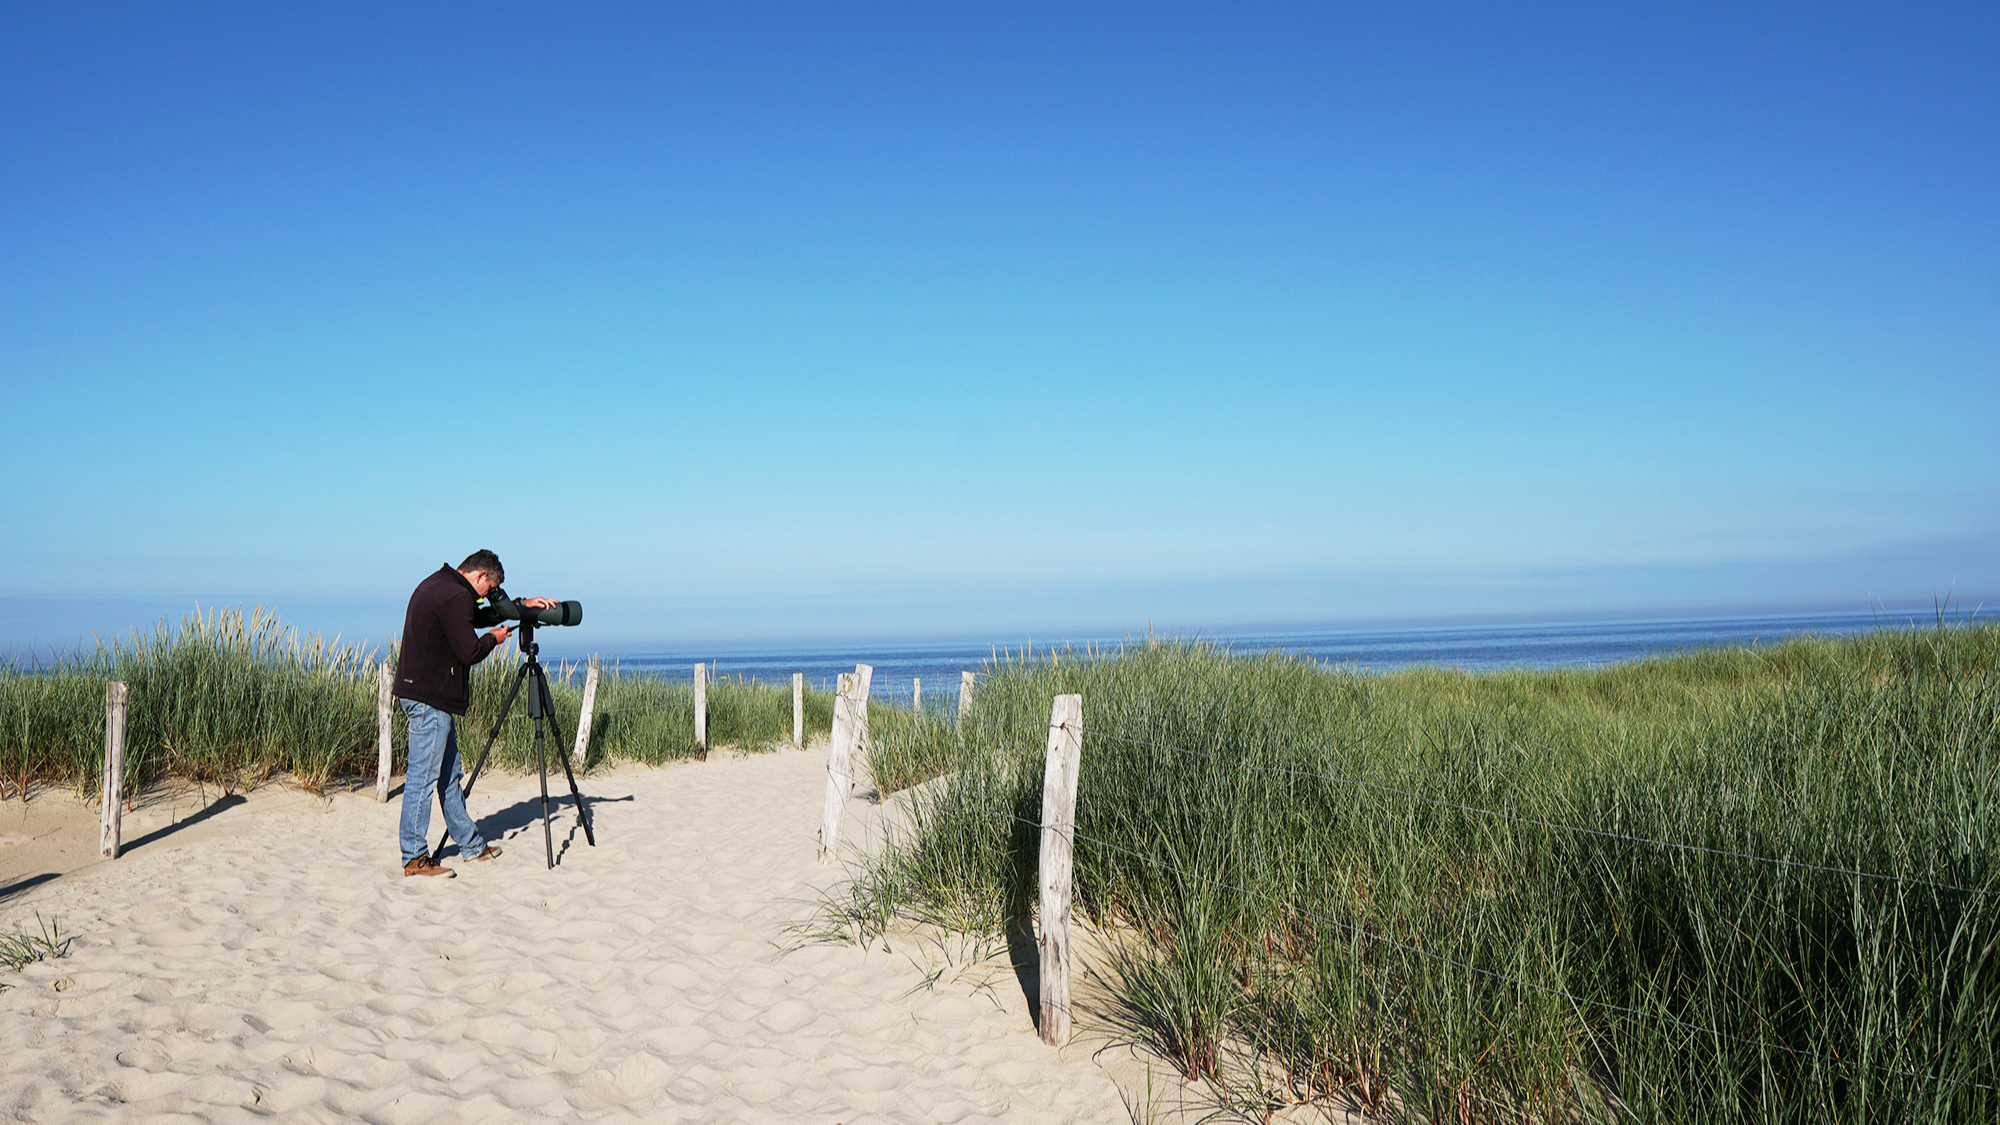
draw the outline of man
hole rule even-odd
[[[446,564],[419,584],[408,603],[393,691],[408,719],[409,762],[400,817],[399,842],[406,876],[456,876],[431,858],[427,836],[432,792],[436,792],[449,834],[469,862],[499,857],[501,849],[482,840],[465,807],[454,717],[463,715],[469,702],[469,670],[511,636],[510,626],[502,625],[481,636],[473,626],[476,604],[504,582],[504,569],[494,552],[480,549],[454,569]],[[544,597],[519,600],[522,607],[541,608],[557,604]]]

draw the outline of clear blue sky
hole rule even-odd
[[[2000,11],[1987,5],[1825,6],[873,5],[9,5],[0,18],[0,367],[14,480],[0,553],[1,643],[55,645],[203,604],[263,603],[316,630],[380,638],[424,572],[484,545],[502,553],[515,593],[581,598],[605,643],[1125,631],[1361,621],[1839,607],[2000,598]]]

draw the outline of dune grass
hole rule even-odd
[[[0,934],[0,967],[15,971],[37,962],[66,956],[72,939],[63,933],[58,920],[43,920],[38,912],[36,932],[16,931]],[[0,991],[11,986],[0,981]]]
[[[704,751],[694,740],[694,688],[691,682],[663,680],[650,675],[621,673],[615,662],[603,666],[594,707],[589,762],[617,759],[655,764],[700,756]],[[791,687],[726,676],[710,679],[706,688],[709,744],[753,751],[772,749],[790,744],[792,717]],[[499,715],[523,658],[512,649],[490,658],[474,670],[472,699],[461,734],[462,745],[470,740],[475,754]],[[550,665],[545,661],[565,737],[572,740],[584,682],[583,667],[570,663]],[[532,765],[533,729],[522,702],[517,702],[493,754],[496,762],[511,769]],[[806,737],[831,731],[833,696],[809,690],[805,694]]]
[[[916,831],[861,872],[839,909],[870,925],[910,914],[993,935],[1030,913],[1034,893],[1042,765],[1051,697],[1081,692],[1086,732],[1077,811],[1076,906],[1114,938],[1101,1017],[1219,1087],[1252,1117],[1289,1100],[1339,1093],[1423,1121],[1968,1121],[2000,1118],[2000,869],[2000,628],[1976,624],[1706,651],[1597,669],[1473,675],[1431,668],[1372,676],[1281,657],[1238,658],[1204,643],[1150,644],[1096,657],[1001,661],[986,670],[963,732],[940,716],[875,716],[871,770],[886,790],[945,774],[948,786],[918,807]]]
[[[396,655],[298,634],[269,613],[225,610],[191,614],[179,625],[34,666],[0,665],[0,791],[20,795],[39,783],[89,792],[101,783],[104,686],[114,679],[129,684],[126,768],[127,790],[167,777],[230,788],[284,774],[311,790],[374,778],[377,765],[377,667]],[[612,663],[602,668],[587,766],[615,759],[657,763],[695,756],[692,685],[625,673]],[[745,749],[769,748],[790,740],[790,685],[768,686],[724,678],[708,690],[710,742]],[[469,758],[477,754],[501,709],[523,657],[510,646],[473,670],[471,703],[460,725],[461,750]],[[567,753],[581,703],[583,669],[545,661]],[[533,729],[523,702],[517,702],[494,749],[494,765],[519,769],[532,761]],[[824,693],[807,692],[807,731],[823,733],[830,728],[832,702]],[[395,711],[395,770],[403,770],[408,743],[400,711]]]

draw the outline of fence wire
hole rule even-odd
[[[148,749],[167,750],[179,755],[194,755],[266,743],[272,740],[273,735],[256,735],[229,742],[184,748],[167,743],[155,743],[145,747],[128,746],[126,753],[128,762],[133,760],[135,752]],[[377,716],[370,715],[363,718],[338,720],[293,731],[278,732],[286,736],[297,735],[303,736],[322,735],[332,732],[378,727]]]

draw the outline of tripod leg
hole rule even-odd
[[[565,757],[564,767],[578,812],[580,824],[583,828],[588,844],[594,848],[595,843],[592,819],[584,797],[579,790],[570,762]]]
[[[550,698],[544,671],[531,650],[524,672],[532,672],[535,684],[529,695],[529,708],[535,727],[535,753],[540,782],[542,815],[548,869],[554,869],[554,859],[547,779],[545,723],[552,718],[548,704]]]
[[[528,676],[529,666],[524,665],[517,674],[514,683],[470,773],[465,780],[462,791],[464,797],[469,797],[476,782],[500,733],[523,684]],[[448,828],[437,845],[432,849],[431,856],[434,861],[441,857],[443,849],[449,838]]]
[[[545,672],[541,672],[538,677],[541,696],[542,711],[548,722],[553,741],[559,754],[564,743],[563,731],[554,706],[552,695],[548,687]]]
[[[548,869],[554,868],[552,833],[550,826],[550,815],[543,727],[543,718],[539,715],[535,717],[536,734],[535,745],[537,762],[540,776],[542,815],[545,839],[545,847]]]
[[[561,729],[556,720],[552,699],[544,697],[544,710],[548,713],[551,725],[555,731],[557,751],[561,758],[564,770],[587,841],[590,846],[595,846],[594,833],[588,809],[576,781],[569,754],[562,752],[563,739]],[[547,691],[545,679],[542,688]]]
[[[468,777],[463,790],[464,794],[469,797],[491,750],[529,673],[529,666],[524,664],[517,674],[516,678],[500,713],[488,736],[474,767]]]

